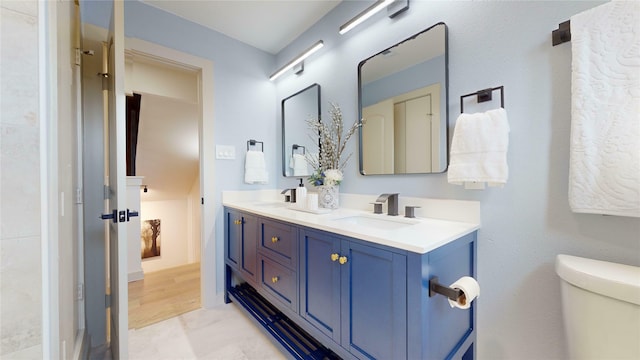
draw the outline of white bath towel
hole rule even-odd
[[[572,98],[569,185],[569,202],[573,212],[640,217],[640,1],[613,1],[571,17],[572,49]]]
[[[310,175],[308,168],[308,164],[304,155],[300,154],[293,154],[293,155],[290,162],[290,166],[293,170],[293,175],[296,176],[306,176]]]
[[[448,170],[448,180],[450,184],[461,185],[468,183],[486,183],[490,186],[504,186],[508,179],[507,153],[509,140],[509,126],[506,111],[501,108],[482,113],[468,114],[461,114],[457,119],[452,140],[450,162]]]
[[[245,165],[245,183],[252,184],[266,184],[268,180],[268,173],[266,169],[266,164],[264,154],[262,151],[250,150],[246,152]]]

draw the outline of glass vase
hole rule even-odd
[[[335,185],[336,186],[323,185],[317,186],[318,198],[318,205],[320,208],[335,209],[339,208],[339,186]]]

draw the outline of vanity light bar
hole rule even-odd
[[[323,40],[320,40],[288,63],[271,75],[269,79],[272,81],[274,80],[290,69],[297,65],[303,61],[308,57],[324,46]]]
[[[339,32],[342,35],[349,31],[375,14],[395,1],[396,0],[378,0],[372,5],[340,27]]]

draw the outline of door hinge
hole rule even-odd
[[[111,306],[111,304],[112,298],[110,294],[105,294],[105,308],[110,308]]]
[[[80,188],[76,188],[76,204],[82,204],[83,202],[83,198],[82,189]]]
[[[109,185],[104,185],[103,188],[103,199],[105,200],[110,199],[110,189]]]

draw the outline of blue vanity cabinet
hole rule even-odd
[[[330,232],[225,207],[225,302],[235,301],[261,326],[296,359],[334,358],[353,359],[441,359],[474,360],[475,355],[477,299],[473,301],[469,309],[452,308],[445,296],[438,294],[430,296],[429,283],[436,276],[441,285],[448,286],[463,276],[476,277],[477,245],[475,231],[451,241],[426,253],[418,253],[374,243]]]
[[[246,281],[256,285],[257,277],[257,217],[249,214],[233,210],[227,209],[225,212],[225,228],[226,232],[225,237],[225,263],[229,266],[237,270]]]
[[[407,279],[406,254],[381,246],[369,245],[362,241],[304,228],[301,232],[300,271],[300,315],[320,332],[341,346],[352,356],[365,359],[407,359]]]

